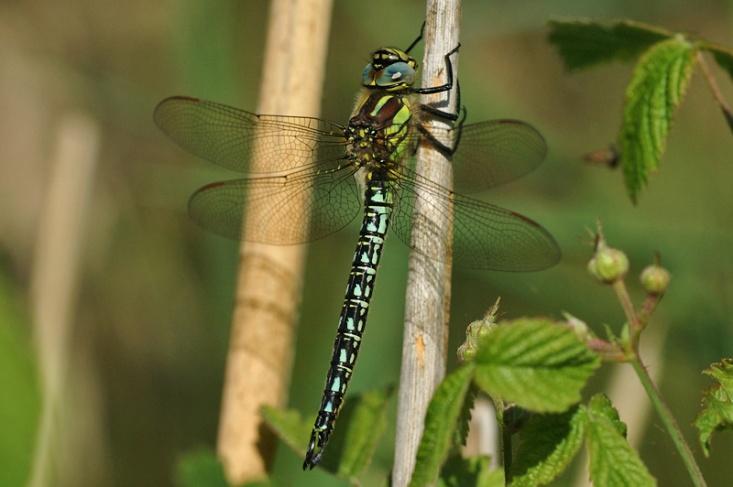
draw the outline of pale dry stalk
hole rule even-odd
[[[264,431],[260,415],[262,405],[284,406],[286,400],[294,349],[294,336],[301,291],[304,257],[303,246],[277,246],[242,242],[236,299],[229,348],[219,428],[218,451],[230,483],[239,483],[264,476],[274,451],[274,441]],[[332,0],[274,0],[271,5],[258,112],[268,114],[318,116],[326,57]],[[244,239],[249,226],[263,218],[263,208],[256,206],[245,208]],[[299,224],[309,224],[304,202],[310,195],[302,194],[302,200],[292,200],[293,208],[304,208]],[[269,161],[255,159],[250,162],[255,167],[266,168]]]

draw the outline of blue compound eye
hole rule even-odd
[[[415,72],[413,68],[404,62],[397,62],[386,67],[379,79],[377,84],[381,86],[387,86],[400,84],[405,85],[411,85],[414,81]]]
[[[362,73],[362,84],[365,85],[370,85],[372,81],[373,77],[373,69],[371,63],[370,63],[365,66],[365,67]]]

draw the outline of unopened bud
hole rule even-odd
[[[663,294],[666,290],[669,284],[671,277],[669,272],[661,266],[655,265],[650,265],[643,270],[640,276],[640,280],[644,289],[648,294],[657,295]]]
[[[595,254],[588,264],[588,271],[601,282],[609,284],[617,281],[623,278],[627,272],[629,267],[629,261],[625,254],[620,250],[609,247],[604,244],[598,246]]]
[[[459,361],[463,362],[470,361],[474,359],[476,355],[476,348],[469,343],[465,342],[459,346],[457,350],[457,354]]]
[[[592,335],[586,323],[578,318],[566,312],[565,311],[564,315],[567,324],[583,342],[591,337]]]

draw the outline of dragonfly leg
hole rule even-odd
[[[420,108],[423,112],[433,116],[439,118],[450,121],[457,121],[459,118],[459,114],[446,111],[427,104],[420,104]],[[457,98],[456,107],[459,107],[459,110],[464,109],[465,111],[465,107],[461,107],[461,95],[460,84],[459,80],[456,80],[457,88]]]
[[[417,44],[423,37],[425,26],[425,22],[424,20],[420,29],[420,33],[418,36],[410,45],[404,52],[409,53]]]
[[[454,129],[456,134],[453,143],[450,147],[437,139],[424,125],[416,125],[422,135],[432,146],[446,157],[451,157],[457,150],[461,139],[463,127],[467,115],[467,111],[464,105],[461,109],[460,119],[456,114],[457,122]]]
[[[449,57],[460,49],[461,45],[460,42],[458,45],[444,56],[447,75],[447,82],[444,84],[439,86],[422,88],[414,88],[410,90],[412,93],[423,94],[430,94],[439,93],[451,90],[453,86],[453,74],[452,63]]]

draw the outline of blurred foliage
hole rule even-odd
[[[30,0],[0,4],[0,161],[0,249],[9,256],[12,293],[0,292],[17,309],[27,308],[34,239],[49,166],[56,121],[68,110],[84,110],[97,119],[103,134],[103,149],[85,241],[81,294],[75,310],[76,334],[90,344],[98,371],[105,442],[70,445],[75,458],[89,458],[89,451],[104,452],[108,476],[117,486],[168,486],[179,454],[199,444],[214,445],[237,260],[237,245],[203,233],[186,219],[185,201],[191,190],[224,174],[173,147],[153,125],[151,111],[159,100],[174,93],[199,96],[248,109],[256,109],[268,8],[265,0],[206,2],[202,0],[132,1],[127,2]],[[729,1],[536,0],[520,3],[464,0],[459,76],[470,120],[509,117],[528,120],[542,131],[550,146],[549,159],[536,173],[486,195],[492,202],[529,215],[551,230],[563,249],[564,262],[549,271],[534,274],[456,273],[452,293],[451,350],[462,341],[466,324],[482,315],[497,294],[513,315],[572,311],[601,333],[603,321],[623,319],[613,298],[593,284],[582,268],[591,250],[583,229],[602,217],[608,235],[625,248],[633,265],[647,262],[657,249],[674,278],[655,319],[669,324],[661,388],[689,439],[700,391],[709,385],[698,372],[733,349],[733,264],[728,257],[733,243],[733,202],[730,136],[701,81],[693,79],[669,138],[664,176],[656,179],[637,208],[628,203],[618,177],[580,163],[580,155],[605,144],[618,127],[629,66],[616,65],[568,76],[545,39],[544,22],[555,17],[630,18],[704,36],[723,45],[732,45],[733,7]],[[354,226],[310,246],[290,393],[290,407],[312,415],[318,406],[355,239]],[[404,46],[412,40],[423,18],[424,1],[334,2],[322,112],[325,119],[346,120],[368,52],[382,44]],[[399,376],[407,250],[395,239],[388,240],[351,394],[393,384]],[[685,475],[683,466],[669,462],[670,442],[654,418],[646,432],[640,455],[662,485],[674,485]],[[320,486],[345,485],[322,471],[301,472],[302,458],[281,447],[272,470],[277,485]],[[30,370],[23,381],[2,382],[2,409],[10,398],[29,398],[23,415],[27,429],[13,452],[29,451],[33,441],[32,420],[38,397]],[[393,458],[394,401],[387,408],[388,428],[361,483],[383,486]],[[710,485],[724,485],[730,480],[731,435],[722,434],[702,467]],[[23,313],[10,321],[24,338],[30,334]],[[15,423],[2,424],[0,444],[14,436]],[[721,90],[733,100],[730,81],[721,76]],[[605,375],[599,374],[589,390],[602,390]],[[28,350],[23,337],[16,351]]]
[[[22,308],[18,291],[0,266],[0,386],[3,390],[0,402],[0,477],[0,486],[18,486],[25,485],[29,477],[36,437],[37,424],[39,417],[40,404],[36,370],[28,330],[29,318]]]
[[[713,432],[733,429],[733,359],[726,359],[712,365],[703,372],[718,382],[704,394],[702,401],[702,410],[695,421],[695,425],[699,433],[699,439],[706,457],[710,455],[711,436]]]

